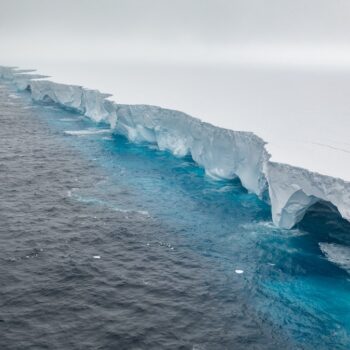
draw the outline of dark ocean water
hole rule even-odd
[[[16,93],[10,85],[2,85],[0,92],[0,349],[283,349],[350,349],[350,225],[325,205],[319,204],[312,208],[298,227],[291,231],[277,229],[271,222],[270,208],[253,195],[246,192],[238,181],[213,181],[189,158],[177,158],[150,145],[132,145],[125,138],[112,134],[105,125],[97,125],[74,113],[52,105],[33,104],[27,93]]]

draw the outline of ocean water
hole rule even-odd
[[[301,223],[293,230],[280,230],[272,224],[269,206],[244,189],[238,181],[213,181],[189,158],[177,158],[166,152],[161,152],[153,145],[131,143],[122,136],[115,135],[104,125],[98,125],[75,113],[50,104],[33,104],[28,93],[17,93],[11,85],[3,83],[0,91],[0,349],[266,349],[350,349],[350,225],[331,207],[321,202],[311,208]]]

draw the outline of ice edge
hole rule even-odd
[[[130,141],[155,143],[162,150],[167,150],[178,156],[191,155],[194,161],[204,168],[207,174],[215,178],[230,179],[238,176],[244,188],[262,198],[268,191],[273,221],[278,227],[291,228],[302,219],[308,208],[320,200],[330,202],[336,207],[343,218],[350,221],[350,183],[341,179],[328,176],[290,165],[270,161],[270,155],[265,148],[266,142],[253,133],[220,128],[192,117],[182,112],[149,105],[131,105],[119,104],[107,99],[110,95],[75,85],[60,84],[46,79],[48,77],[11,67],[0,67],[0,78],[14,83],[18,90],[29,90],[34,101],[49,100],[86,116],[95,121],[108,123],[114,131],[127,137]]]

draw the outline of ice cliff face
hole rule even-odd
[[[27,83],[27,87],[30,89],[32,97],[36,101],[41,101],[48,100],[67,108],[73,109],[79,113],[84,115],[97,122],[103,121],[110,124],[114,129],[117,118],[116,117],[116,109],[114,103],[106,99],[111,95],[98,92],[100,91],[86,89],[80,86],[67,85],[55,83],[47,80],[32,80]]]
[[[127,136],[131,141],[144,141],[156,143],[161,150],[168,150],[177,156],[191,155],[194,161],[204,168],[208,175],[216,178],[231,179],[238,176],[245,188],[261,196],[266,188],[266,181],[263,171],[263,164],[268,157],[263,141],[252,133],[234,131],[218,128],[180,112],[152,106],[138,105],[133,106],[123,105],[117,105],[117,113],[118,121],[116,127],[116,131]]]
[[[341,215],[350,222],[350,183],[342,180],[317,174],[307,170],[284,164],[274,163],[269,160],[270,156],[265,148],[265,142],[253,133],[228,130],[216,127],[178,111],[147,105],[127,105],[117,104],[107,99],[110,95],[78,86],[55,83],[48,80],[42,80],[43,76],[32,74],[9,67],[0,67],[0,79],[8,80],[15,84],[19,90],[29,90],[33,99],[38,102],[48,100],[75,111],[88,117],[95,121],[108,123],[116,132],[124,135],[134,142],[147,142],[157,144],[160,150],[167,150],[178,156],[191,155],[194,161],[204,168],[207,174],[215,178],[230,179],[238,176],[245,188],[261,197],[268,191],[271,203],[273,220],[276,225],[286,228],[290,228],[300,221],[309,207],[320,200],[328,201],[338,208]]]

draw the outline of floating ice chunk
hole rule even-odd
[[[71,122],[77,120],[73,118],[62,118],[58,120],[61,120],[59,121],[66,122]]]
[[[103,129],[89,128],[91,129],[80,130],[64,131],[65,134],[75,136],[84,136],[89,135],[100,134],[111,133],[111,130],[109,129]]]

